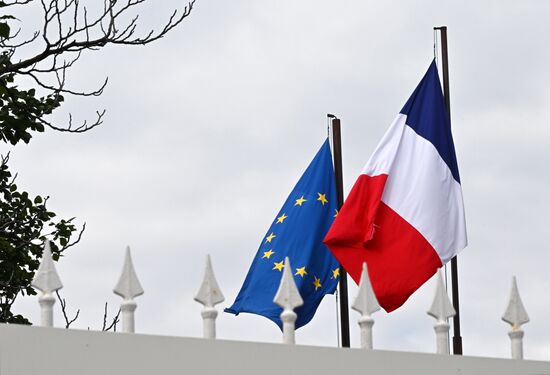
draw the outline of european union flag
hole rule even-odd
[[[329,142],[327,139],[292,191],[264,237],[254,259],[241,289],[233,305],[224,311],[237,315],[242,312],[258,314],[267,317],[281,327],[280,315],[282,311],[273,301],[281,279],[285,256],[289,258],[296,283],[305,304],[295,310],[297,314],[296,328],[303,326],[311,320],[324,295],[335,291],[339,277],[339,264],[322,241],[337,214],[337,197],[335,179]]]

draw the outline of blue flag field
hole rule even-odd
[[[296,328],[303,326],[311,320],[325,294],[333,294],[339,281],[339,264],[322,241],[337,214],[337,198],[334,172],[329,142],[327,139],[292,191],[263,238],[241,289],[233,305],[224,311],[237,315],[242,312],[258,314],[266,317],[282,327],[280,316],[282,309],[273,302],[281,279],[285,257],[289,257],[296,284],[304,301],[304,305],[294,310],[297,314]]]

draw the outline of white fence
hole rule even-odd
[[[215,306],[225,300],[216,281],[209,256],[207,258],[204,278],[195,300],[204,306],[202,311],[204,339],[174,338],[128,334],[134,332],[134,312],[138,306],[134,298],[144,293],[134,269],[128,248],[123,270],[114,292],[121,297],[122,333],[113,333],[50,329],[53,325],[54,292],[62,287],[47,242],[42,261],[32,285],[40,290],[41,325],[47,328],[4,325],[0,325],[0,374],[29,374],[37,370],[44,374],[86,374],[90,373],[117,374],[181,373],[187,370],[206,373],[221,372],[251,374],[260,372],[268,374],[281,372],[327,374],[343,370],[339,367],[345,363],[345,371],[368,371],[373,373],[400,374],[406,372],[428,374],[460,372],[464,374],[492,373],[505,374],[527,373],[534,374],[550,374],[550,362],[516,361],[523,358],[523,332],[520,326],[530,321],[519,295],[515,277],[512,286],[509,303],[502,319],[512,326],[510,333],[512,360],[449,356],[449,320],[455,313],[439,274],[433,303],[427,313],[437,319],[434,326],[437,351],[436,355],[373,351],[372,341],[374,320],[371,315],[380,309],[369,280],[366,263],[364,266],[360,286],[352,308],[361,314],[358,321],[361,332],[361,347],[366,350],[343,349],[234,342],[217,340],[215,321],[218,314]],[[286,258],[280,286],[273,300],[284,309],[281,315],[283,323],[283,344],[294,344],[294,323],[297,317],[293,310],[303,303],[290,272],[290,264]],[[32,355],[32,361],[25,360]]]
[[[475,375],[550,374],[550,363],[526,360],[498,359],[384,351],[377,350],[345,349],[291,345],[240,342],[234,341],[154,336],[147,335],[58,329],[8,325],[0,325],[0,375],[7,375],[113,375],[232,374],[239,375],[312,374],[319,375],[352,374],[400,375],[407,374],[436,375],[448,374]]]

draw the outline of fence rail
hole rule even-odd
[[[0,374],[5,375],[39,374],[44,375],[90,375],[209,374],[269,375],[298,374],[332,375],[340,373],[353,374],[377,374],[392,375],[415,374],[429,375],[454,374],[466,375],[493,374],[503,375],[522,374],[550,374],[550,363],[526,360],[496,359],[374,350],[348,349],[201,339],[155,336],[149,335],[71,330],[1,324],[0,329]]]

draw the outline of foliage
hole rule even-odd
[[[26,295],[36,295],[35,291],[30,284],[39,265],[42,254],[42,243],[47,236],[51,241],[51,247],[54,260],[58,260],[65,250],[79,241],[82,234],[82,230],[75,241],[70,242],[72,234],[76,229],[72,219],[53,221],[56,215],[47,208],[48,197],[35,196],[33,199],[26,191],[19,191],[14,179],[8,168],[8,157],[3,157],[0,164],[0,322],[7,322],[25,324],[30,324],[27,319],[20,315],[16,315],[12,312],[11,308],[19,293]]]
[[[71,90],[66,84],[68,72],[84,53],[99,50],[109,45],[146,45],[163,37],[185,19],[192,10],[195,0],[190,0],[182,11],[174,10],[168,19],[157,31],[151,30],[139,35],[139,8],[148,0],[88,0],[86,7],[85,0],[0,0],[0,11],[8,10],[8,14],[0,14],[0,143],[15,145],[21,142],[28,143],[35,134],[43,132],[48,128],[58,131],[74,133],[82,133],[102,124],[105,110],[97,111],[94,121],[85,120],[74,124],[71,114],[64,125],[53,124],[49,116],[60,107],[66,95],[87,96],[100,96],[107,84],[108,78],[95,90],[87,91]],[[33,198],[25,191],[20,191],[8,167],[9,156],[1,156],[0,165],[0,322],[31,324],[24,316],[13,314],[11,307],[19,294],[32,295],[37,294],[30,284],[39,264],[42,253],[42,244],[46,236],[51,242],[54,260],[58,260],[65,250],[80,241],[84,226],[74,241],[70,242],[76,230],[73,220],[55,220],[56,215],[46,208],[47,199],[37,196]],[[26,30],[12,28],[22,22],[16,18],[17,9],[33,6],[42,12],[42,24],[26,24],[32,27],[32,36],[23,39]],[[68,325],[72,323],[63,311]]]

